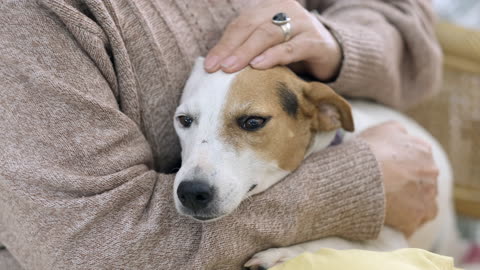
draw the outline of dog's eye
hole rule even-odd
[[[261,117],[255,116],[246,116],[238,119],[238,123],[241,128],[247,131],[255,131],[265,126],[266,122],[270,119],[268,118]]]
[[[187,115],[180,115],[182,116],[178,116],[177,118],[181,125],[186,128],[190,127],[193,122],[193,118]]]

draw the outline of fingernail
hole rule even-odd
[[[215,67],[218,63],[219,57],[217,56],[213,56],[209,57],[205,60],[204,67],[207,69],[211,69]]]
[[[263,61],[265,57],[264,55],[260,55],[256,57],[250,62],[251,65],[255,65]]]
[[[231,56],[227,58],[221,65],[221,66],[225,68],[229,68],[233,66],[237,61],[237,57],[235,56]]]

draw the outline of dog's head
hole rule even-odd
[[[182,146],[182,166],[176,176],[174,188],[175,204],[179,212],[199,220],[212,220],[230,213],[247,197],[265,190],[297,168],[308,153],[327,147],[333,139],[337,129],[342,128],[348,131],[353,131],[353,122],[349,104],[326,85],[316,82],[306,83],[285,67],[277,67],[264,71],[252,69],[248,67],[234,74],[227,74],[220,72],[209,74],[204,71],[202,59],[198,59],[184,90],[180,105],[175,113],[174,124]]]

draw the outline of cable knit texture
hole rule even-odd
[[[372,152],[363,141],[354,140],[310,156],[299,169],[269,190],[246,201],[232,214],[216,222],[200,223],[177,214],[174,208],[171,169],[178,165],[180,149],[172,124],[172,116],[194,60],[208,51],[219,39],[224,28],[242,9],[256,1],[120,0],[19,0],[1,2],[0,8],[0,241],[7,248],[0,251],[0,269],[238,269],[252,254],[270,247],[290,245],[308,240],[335,235],[353,239],[375,238],[383,223],[385,203],[380,171]],[[349,1],[311,1],[342,43],[345,60],[339,78],[333,84],[342,93],[369,97],[391,104],[406,104],[432,91],[431,85],[424,83],[437,72],[430,64],[439,62],[435,48],[421,41],[433,40],[427,13],[412,1],[355,1],[355,8],[350,8]]]

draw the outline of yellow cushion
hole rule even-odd
[[[476,73],[480,73],[480,30],[464,28],[464,27],[447,22],[441,22],[436,25],[436,33],[444,53],[444,63],[446,66],[461,70]]]
[[[420,249],[402,249],[391,252],[379,252],[359,250],[344,250],[322,249],[314,253],[305,253],[284,263],[284,264],[270,268],[270,270],[344,270],[414,270],[451,270],[455,269],[452,258],[439,255]]]

